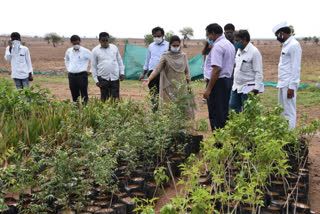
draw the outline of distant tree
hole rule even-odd
[[[114,44],[116,40],[116,38],[111,35],[109,37],[109,43],[110,43]]]
[[[144,37],[144,42],[146,46],[150,45],[154,40],[153,35],[151,34],[146,34]]]
[[[170,31],[166,33],[164,37],[165,37],[165,40],[169,42],[171,37],[175,34],[174,33],[173,31]]]
[[[308,40],[309,41],[308,37],[304,37],[303,40],[305,44]]]
[[[193,36],[193,32],[194,32],[192,28],[190,27],[185,27],[181,30],[180,31],[180,32],[183,37],[183,47],[186,47],[185,42],[185,40],[190,40],[190,36],[191,37]]]
[[[294,36],[295,36],[295,31],[293,26],[291,24],[289,27],[291,31],[291,35]]]
[[[314,43],[317,44],[319,43],[319,38],[315,36],[313,38]]]
[[[61,40],[62,39],[61,36],[60,36],[56,33],[50,33],[46,34],[44,39],[48,42],[49,45],[51,41],[52,45],[53,43],[53,47],[57,47],[56,46]]]

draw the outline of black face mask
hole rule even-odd
[[[285,41],[284,37],[283,39],[283,34],[281,38],[279,34],[277,37],[277,39],[280,43],[284,43]]]
[[[234,34],[232,33],[226,33],[225,36],[229,41],[233,43],[234,39]]]

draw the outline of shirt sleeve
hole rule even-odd
[[[166,57],[162,56],[158,64],[151,74],[150,76],[153,75],[153,76],[157,76],[163,69],[165,65],[165,58]]]
[[[69,69],[70,61],[69,52],[67,49],[65,56],[65,65],[68,72],[70,72],[70,67]]]
[[[28,73],[32,73],[33,74],[32,62],[31,61],[30,53],[29,49],[26,49],[26,55],[25,53],[26,57],[25,55],[26,59],[26,63],[28,68]]]
[[[97,68],[98,58],[94,50],[92,53],[91,68],[91,70],[92,76],[95,82],[98,83],[98,79],[97,75],[98,76],[97,72],[98,70]]]
[[[297,89],[299,85],[300,80],[300,76],[301,62],[302,52],[301,48],[299,44],[295,45],[295,47],[294,45],[290,51],[291,65],[291,73],[289,81],[289,89]]]
[[[223,61],[223,49],[221,47],[217,46],[215,48],[214,46],[212,50],[211,61],[211,66],[215,66],[222,67]]]
[[[258,90],[262,87],[263,83],[263,70],[262,57],[259,51],[257,50],[254,54],[252,60],[253,71],[255,74],[255,85],[254,89]]]
[[[117,50],[117,55],[116,56],[119,68],[120,75],[124,75],[125,73],[124,74],[125,67],[123,63],[123,61],[119,52],[119,50]]]
[[[149,69],[149,64],[151,56],[151,53],[150,48],[149,46],[148,51],[145,62],[143,69],[148,71]]]
[[[10,61],[11,59],[11,54],[9,50],[10,48],[10,47],[9,45],[6,49],[4,58],[5,58],[6,61]]]

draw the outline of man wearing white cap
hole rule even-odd
[[[284,109],[282,116],[286,117],[289,121],[289,128],[294,130],[296,123],[296,96],[300,80],[301,58],[302,54],[302,50],[300,44],[291,34],[291,30],[285,21],[272,28],[279,42],[283,44],[281,53],[280,60],[278,67],[278,82],[277,86],[279,90],[278,101]]]

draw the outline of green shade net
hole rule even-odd
[[[125,50],[123,58],[124,66],[125,64],[125,73],[126,79],[135,79],[133,80],[139,79],[143,72],[143,68],[146,58],[148,50],[147,48],[126,43]],[[203,79],[203,71],[202,66],[204,62],[203,57],[202,59],[202,54],[200,54],[193,58],[194,59],[189,60],[190,72],[192,79],[192,80]]]

